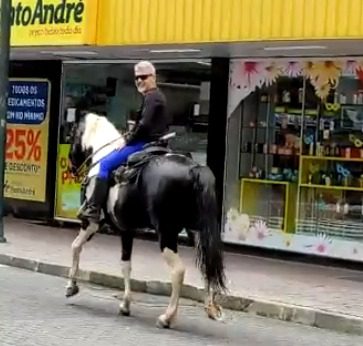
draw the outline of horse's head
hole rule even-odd
[[[72,127],[70,136],[71,146],[68,157],[68,163],[69,161],[68,168],[73,174],[77,174],[78,170],[85,161],[88,156],[92,153],[92,148],[84,146],[83,139],[85,133],[86,127],[86,114],[81,114],[76,121]]]
[[[117,140],[124,142],[123,138],[116,128],[106,117],[98,115],[94,113],[85,113],[80,115],[74,124],[71,134],[71,148],[69,154],[69,162],[71,166],[70,170],[75,175],[83,163],[84,164],[88,156],[94,153],[94,157],[92,157],[92,161],[96,160],[97,161],[110,152],[115,149],[116,143]],[[121,147],[120,143],[118,143],[118,147]]]

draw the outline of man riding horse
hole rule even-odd
[[[135,229],[154,229],[158,236],[161,254],[170,269],[171,277],[171,294],[168,307],[156,322],[159,327],[168,327],[174,322],[177,315],[179,300],[185,274],[185,267],[178,252],[178,236],[184,229],[196,235],[197,264],[205,284],[205,306],[208,316],[218,320],[222,315],[222,310],[215,300],[216,295],[226,289],[221,233],[218,217],[218,208],[215,190],[215,176],[209,167],[195,162],[191,157],[173,152],[161,145],[169,135],[165,135],[168,129],[169,119],[167,114],[165,96],[157,89],[155,69],[152,63],[143,61],[135,66],[135,80],[138,91],[143,94],[144,100],[137,122],[130,135],[124,138],[107,118],[93,113],[81,114],[73,126],[69,159],[70,169],[76,176],[82,172],[88,159],[92,161],[83,185],[85,211],[80,210],[79,217],[82,221],[80,232],[72,243],[72,265],[66,290],[66,297],[75,296],[79,291],[77,277],[79,270],[80,255],[83,247],[99,229],[101,209],[112,228],[120,232],[122,249],[121,260],[125,287],[123,300],[120,305],[120,312],[124,315],[130,315],[131,295],[131,261]],[[121,164],[128,167],[121,179],[113,178],[112,174]]]
[[[158,89],[156,82],[156,70],[152,63],[146,61],[142,61],[134,66],[135,78],[135,82],[137,89],[143,96],[143,102],[140,110],[138,113],[138,118],[133,128],[130,133],[126,138],[126,145],[122,142],[121,147],[115,150],[101,160],[98,176],[96,177],[94,191],[85,208],[80,210],[79,214],[77,215],[80,220],[96,224],[99,222],[101,210],[107,199],[110,174],[121,165],[126,163],[129,156],[137,152],[142,151],[146,144],[157,140],[168,132],[170,119],[167,112],[165,95]]]

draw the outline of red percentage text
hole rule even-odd
[[[6,159],[11,160],[29,160],[40,161],[42,153],[42,149],[39,143],[40,135],[41,133],[39,129],[38,131],[31,129],[18,129],[8,128],[6,138]]]

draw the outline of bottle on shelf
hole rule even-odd
[[[289,104],[291,101],[291,96],[289,91],[288,90],[284,90],[282,93],[282,102],[286,104]]]
[[[298,91],[298,95],[299,103],[303,103],[303,88],[299,88]]]
[[[312,156],[314,155],[314,144],[312,141],[309,145],[309,155]]]
[[[334,94],[334,102],[333,100],[334,104],[337,104],[339,100],[339,96],[337,91],[335,91]]]
[[[345,153],[344,154],[345,158],[351,158],[351,148],[350,147],[346,147],[345,149]]]
[[[349,213],[349,204],[346,202],[344,205],[343,210],[343,214],[346,215]]]
[[[346,104],[347,102],[347,98],[345,94],[345,93],[342,92],[339,97],[339,103],[342,104]]]
[[[357,93],[354,93],[353,95],[352,102],[353,104],[357,104],[358,102],[358,97]]]

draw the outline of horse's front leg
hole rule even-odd
[[[130,306],[132,297],[131,296],[131,259],[133,246],[133,242],[134,234],[129,231],[121,231],[122,251],[122,270],[124,281],[124,293],[123,300],[120,304],[120,313],[125,316],[130,316]]]
[[[69,280],[66,289],[66,297],[70,297],[75,295],[79,292],[79,288],[77,284],[76,278],[78,274],[79,268],[80,254],[82,250],[83,246],[92,235],[97,232],[96,226],[92,224],[86,229],[81,229],[78,235],[75,239],[72,244],[72,266],[69,273]]]
[[[171,270],[172,287],[172,291],[170,299],[169,305],[165,313],[158,318],[157,327],[169,328],[171,323],[175,320],[177,314],[180,292],[183,284],[185,272],[185,267],[178,253],[169,249],[170,248],[165,247],[162,253],[165,260]],[[176,247],[176,243],[174,248]]]

